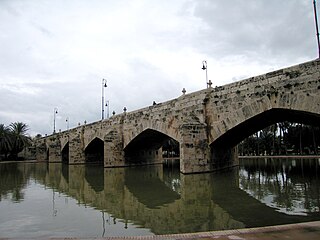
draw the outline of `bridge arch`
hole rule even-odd
[[[181,124],[182,123],[173,116],[168,115],[168,116],[160,121],[159,119],[140,120],[135,127],[130,129],[126,134],[124,139],[124,149],[137,137],[142,133],[147,130],[153,130],[166,135],[175,140],[181,139],[180,133],[178,129]]]
[[[320,126],[320,114],[311,113],[309,112],[289,109],[273,108],[269,110],[258,114],[231,128],[210,144],[210,146],[216,148],[226,146],[234,147],[243,140],[256,132],[265,128],[273,124],[286,121],[316,126]]]
[[[98,133],[92,134],[94,135],[89,135],[89,133],[86,137],[85,135],[83,139],[84,143],[84,148],[87,148],[89,144],[91,144],[94,139],[101,139],[99,140],[103,141],[103,136],[104,132],[102,130],[100,134]]]
[[[209,123],[211,127],[209,134],[209,142],[211,154],[211,162],[215,168],[220,168],[236,160],[238,155],[236,145],[246,138],[258,131],[273,124],[286,121],[318,126],[320,125],[320,96],[318,96],[316,88],[314,93],[304,92],[298,92],[291,90],[287,92],[283,91],[271,92],[268,89],[258,94],[248,95],[242,100],[243,106],[237,109],[238,104],[231,104],[223,114],[222,120]],[[215,109],[215,103],[209,103],[208,107]],[[219,120],[219,115],[214,117]]]
[[[170,140],[175,142],[179,144],[178,140],[164,133],[154,129],[147,128],[141,132],[133,138],[131,140],[128,144],[124,147],[125,159],[127,163],[138,164],[149,164],[162,163],[163,160],[162,155],[162,149],[163,145],[167,143]]]
[[[61,149],[61,159],[63,163],[65,163],[69,164],[69,140],[68,143],[67,141]]]
[[[88,163],[94,163],[92,162],[99,163],[103,163],[104,159],[104,142],[101,138],[95,137],[85,148],[84,152],[85,156],[85,162]]]
[[[66,135],[64,135],[59,138],[60,139],[61,149],[65,148],[66,144],[70,143],[69,142],[69,137]]]

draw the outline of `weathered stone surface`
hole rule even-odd
[[[38,140],[37,145],[37,159],[43,158],[48,148],[49,152],[49,161],[61,161],[61,151],[69,143],[69,164],[85,163],[85,150],[92,141],[97,138],[104,142],[104,167],[115,167],[131,165],[130,158],[128,154],[129,148],[131,153],[136,149],[136,155],[146,159],[143,163],[161,163],[161,142],[165,137],[175,139],[180,145],[180,169],[183,173],[206,172],[238,164],[236,146],[243,138],[267,125],[280,120],[296,120],[314,123],[320,119],[320,61],[316,60],[295,66],[254,77],[220,87],[210,88],[200,91],[183,95],[175,99],[131,112],[126,112],[101,121],[85,125]],[[145,144],[135,141],[139,138],[145,140]],[[154,132],[156,136],[150,136],[150,131]],[[150,159],[144,158],[149,154]]]
[[[55,134],[49,137],[49,149],[48,147],[49,152],[48,154],[49,158],[49,162],[61,162],[61,151],[60,147],[61,145],[60,140],[58,136],[58,135]]]

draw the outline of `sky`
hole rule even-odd
[[[158,103],[179,97],[183,88],[189,93],[206,88],[206,74],[202,69],[202,60],[207,62],[208,79],[212,80],[213,86],[220,86],[264,73],[316,59],[318,55],[313,7],[313,0],[146,0],[0,0],[0,123],[8,125],[13,122],[25,122],[29,127],[30,136],[52,134],[54,125],[54,108],[58,109],[55,119],[57,131],[75,127],[79,123],[100,121],[102,117],[102,93],[104,89],[104,100],[109,102],[109,117],[114,110],[118,115],[126,107],[128,112],[152,105],[153,101]],[[107,87],[103,88],[102,79],[107,79]],[[320,3],[316,3],[320,12]]]

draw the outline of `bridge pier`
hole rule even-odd
[[[81,135],[78,135],[69,142],[69,164],[81,164],[85,163],[85,156],[84,145],[83,141],[80,136]]]
[[[123,148],[123,143],[118,132],[114,131],[112,131],[105,137],[104,142],[104,167],[118,167],[125,166],[125,160]]]
[[[49,140],[49,154],[48,158],[49,162],[60,162],[62,161],[61,154],[61,147],[60,141],[58,135],[53,135]]]
[[[180,129],[182,138],[180,144],[180,171],[185,174],[189,173],[193,173],[206,172],[211,171],[210,154],[210,148],[208,142],[206,131],[206,126],[203,124],[184,124]]]
[[[46,144],[46,140],[43,142],[36,142],[36,152],[35,157],[37,161],[41,161],[48,160],[47,149]]]

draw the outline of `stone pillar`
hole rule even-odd
[[[83,136],[82,132],[78,134],[76,134],[78,135],[69,142],[69,164],[81,164],[85,163],[85,158],[84,145]]]
[[[183,173],[193,173],[206,172],[211,171],[210,156],[210,150],[207,137],[206,130],[206,126],[203,124],[185,124],[180,127],[180,132],[182,138],[180,142],[180,171]]]
[[[43,161],[48,160],[47,152],[46,141],[46,139],[44,142],[40,143],[37,142],[35,146],[36,148],[36,154],[35,152],[36,161]]]
[[[62,161],[61,154],[61,146],[59,138],[57,134],[55,134],[49,138],[49,162],[60,162]]]
[[[123,148],[123,143],[117,131],[111,131],[106,137],[105,135],[104,144],[104,167],[118,167],[125,166],[125,160]]]

